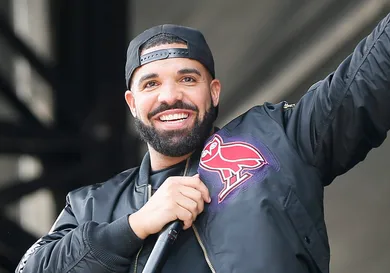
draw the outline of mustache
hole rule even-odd
[[[172,105],[169,105],[165,103],[162,104],[155,109],[149,113],[148,112],[148,117],[149,119],[155,115],[160,113],[164,111],[176,109],[186,109],[198,112],[198,108],[194,105],[192,105],[185,103],[181,101],[178,101]]]

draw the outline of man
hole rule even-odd
[[[221,84],[215,77],[213,57],[203,35],[196,30],[180,26],[166,25],[150,28],[138,36],[129,44],[126,67],[126,99],[141,138],[147,142],[148,151],[139,167],[125,171],[104,183],[85,187],[68,193],[66,206],[49,233],[32,246],[22,259],[16,272],[95,272],[142,272],[159,233],[165,225],[177,219],[185,224],[160,272],[322,272],[329,272],[329,249],[323,211],[323,188],[337,176],[345,172],[364,159],[369,150],[383,142],[390,127],[390,24],[388,15],[377,27],[331,75],[311,87],[296,105],[268,103],[254,107],[220,129],[212,127],[217,114]]]

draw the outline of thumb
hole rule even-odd
[[[198,173],[192,176],[194,178],[199,178],[199,174]]]

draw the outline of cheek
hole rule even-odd
[[[144,120],[146,117],[148,112],[144,109],[144,105],[140,105],[136,108],[136,112],[137,118],[138,118],[142,120]]]
[[[204,107],[204,111],[207,111],[213,104],[213,102],[212,97],[210,93],[207,93],[203,98],[204,104],[203,102]]]
[[[204,117],[206,113],[210,108],[212,105],[212,101],[211,96],[205,96],[202,101],[199,101],[198,105],[197,103],[198,110],[199,108],[199,114],[198,112],[199,117],[203,120]]]
[[[138,99],[136,102],[136,113],[138,118],[142,120],[147,120],[147,116],[153,109],[153,99],[150,97],[144,96],[146,97],[140,97],[136,99]]]

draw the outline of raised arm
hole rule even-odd
[[[91,221],[79,225],[74,215],[70,204],[67,197],[67,204],[55,223],[52,229],[49,233],[38,240],[26,253],[20,262],[15,272],[18,273],[79,273],[97,273],[120,272],[128,272],[133,256],[141,246],[142,242],[132,231],[130,227],[127,215],[111,223],[103,223],[99,224]]]
[[[378,146],[383,142],[390,127],[390,28],[389,15],[384,18],[370,34],[358,44],[353,53],[340,64],[336,71],[323,80],[312,86],[292,110],[286,112],[286,131],[289,138],[295,143],[297,150],[308,163],[317,167],[323,176],[324,185],[329,184],[337,176],[344,173],[366,157],[367,153],[373,148]]]

